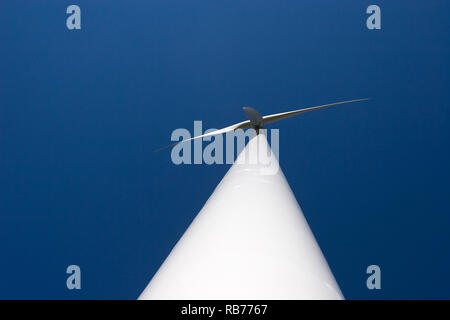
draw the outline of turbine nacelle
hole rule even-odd
[[[259,133],[259,129],[262,128],[263,122],[263,118],[261,114],[256,110],[254,108],[248,107],[243,107],[243,109],[246,115],[250,122],[252,128],[256,130],[257,133]]]

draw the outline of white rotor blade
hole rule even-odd
[[[216,130],[212,132],[194,137],[180,141],[174,143],[158,149],[154,151],[157,152],[170,147],[177,145],[177,144],[186,142],[206,137],[225,133],[239,129],[246,129],[251,127],[251,124],[249,120],[248,120],[220,129]]]
[[[292,111],[269,115],[262,117],[263,119],[262,124],[266,124],[270,123],[287,118],[302,113],[322,108],[343,104],[363,101],[370,100],[370,98],[363,98],[365,99],[360,99],[337,102],[325,105],[318,106],[301,109]],[[194,140],[205,137],[212,136],[225,133],[239,129],[246,129],[252,127],[250,119],[221,129],[216,130],[210,133],[179,141],[161,148],[154,151],[157,152],[162,150],[176,145],[182,143]]]
[[[290,117],[295,115],[314,110],[332,106],[343,104],[370,100],[370,98],[366,98],[362,99],[350,100],[323,105],[306,108],[292,111],[275,114],[269,115],[263,117],[263,124],[267,124],[270,123]]]

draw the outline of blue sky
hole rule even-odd
[[[136,299],[225,173],[230,165],[173,165],[168,151],[154,154],[153,150],[169,143],[172,130],[179,128],[193,129],[193,120],[203,120],[204,129],[224,126],[246,119],[241,107],[247,104],[266,114],[353,98],[372,97],[373,101],[312,112],[269,126],[280,129],[280,164],[347,299],[413,299],[448,298],[450,259],[450,169],[449,80],[450,29],[448,1],[225,1],[53,1],[1,1],[0,12],[0,299]],[[66,7],[72,3],[81,6],[82,30],[69,31],[66,27]],[[367,290],[365,268],[373,263],[382,267],[381,291]],[[66,266],[77,263],[82,269],[82,290],[66,289]],[[367,30],[365,9],[372,3],[381,7],[382,30]]]

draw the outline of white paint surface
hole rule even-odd
[[[268,168],[278,168],[278,162],[269,147],[265,136],[261,134],[251,140],[222,180],[197,216],[183,235],[141,295],[138,299],[344,299],[342,294],[290,188],[281,170],[273,172]],[[259,156],[256,147],[259,143],[259,150],[269,150],[269,156]],[[250,164],[243,159],[247,153],[247,159],[259,159],[259,164]],[[271,160],[272,167],[260,164]]]

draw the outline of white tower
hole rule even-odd
[[[279,166],[276,158],[269,146],[265,135],[259,134],[249,142],[179,241],[171,252],[138,299],[245,299],[254,300],[277,299],[340,299],[344,298],[327,263]]]

